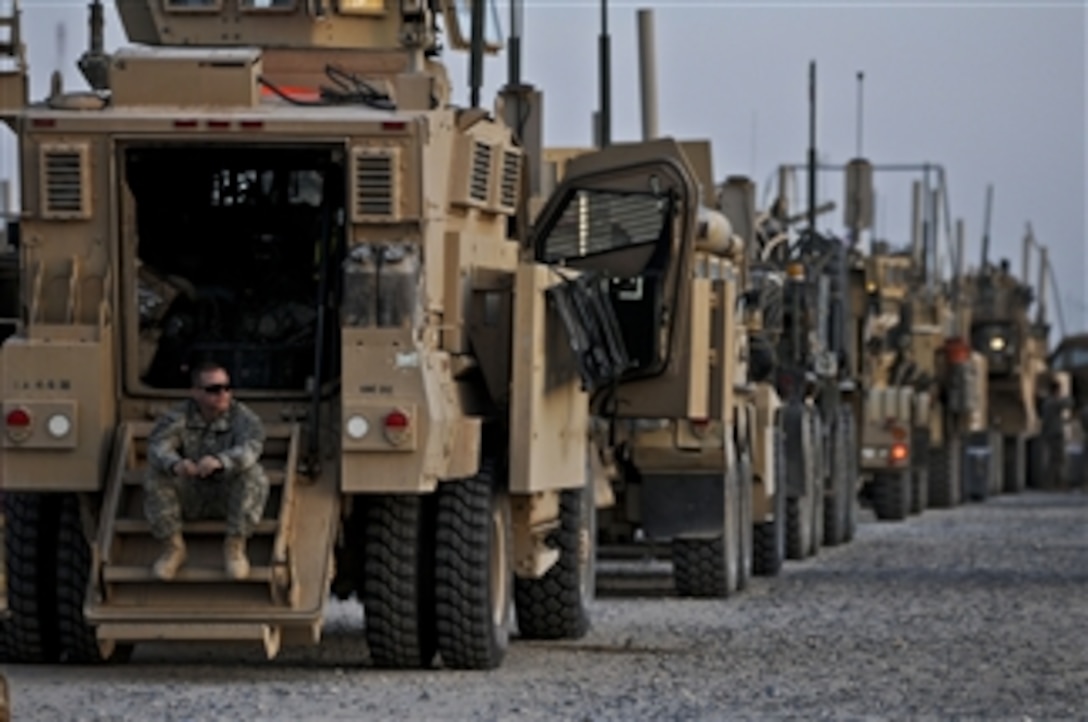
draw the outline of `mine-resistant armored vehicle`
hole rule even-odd
[[[1049,326],[1046,321],[1046,291],[1047,249],[1036,245],[1029,230],[1023,241],[1023,269],[1021,278],[1014,277],[1006,258],[994,265],[989,258],[989,213],[992,189],[988,195],[986,228],[983,238],[980,267],[970,277],[974,299],[972,313],[971,342],[974,350],[986,358],[988,371],[988,401],[989,417],[1000,437],[1004,465],[999,491],[1015,493],[1025,489],[1028,470],[1028,444],[1039,432],[1038,402],[1042,395],[1047,367],[1047,341]],[[1037,252],[1039,260],[1038,284],[1033,289],[1028,280],[1032,255]],[[1034,301],[1037,315],[1032,319],[1028,310]]]
[[[985,358],[971,350],[967,340],[970,320],[970,297],[958,263],[949,281],[937,279],[934,257],[939,191],[928,193],[917,180],[913,184],[912,242],[906,250],[893,250],[885,242],[874,242],[869,254],[856,256],[853,265],[854,318],[859,347],[863,348],[865,396],[861,408],[860,463],[869,480],[864,491],[879,519],[900,519],[929,507],[959,504],[963,496],[964,437],[968,433],[985,429]]]
[[[695,249],[699,226],[696,185],[677,145],[670,140],[588,156],[566,179],[529,233],[525,204],[532,165],[501,110],[451,106],[449,82],[438,58],[438,20],[453,49],[472,49],[475,62],[501,46],[480,3],[376,1],[152,0],[116,3],[132,46],[106,54],[101,43],[102,6],[91,4],[92,48],[79,64],[93,89],[68,93],[56,83],[44,101],[27,99],[25,65],[0,76],[3,117],[19,135],[22,183],[21,328],[0,347],[3,418],[2,456],[10,616],[0,624],[0,649],[8,662],[121,660],[143,640],[253,641],[273,656],[284,645],[319,643],[326,600],[331,593],[362,602],[370,657],[377,666],[491,668],[503,662],[514,610],[521,637],[573,638],[586,633],[592,586],[592,516],[585,471],[590,399],[608,409],[653,397],[676,401],[675,417],[722,419],[732,407],[729,358],[732,280],[703,273],[721,262]],[[190,392],[189,368],[207,357],[226,365],[238,397],[263,418],[266,436],[261,460],[273,490],[248,552],[252,566],[244,580],[227,576],[219,552],[224,524],[214,520],[186,524],[189,561],[168,581],[151,574],[158,548],[141,509],[153,419]],[[692,339],[690,314],[720,336],[716,370],[680,352]],[[574,317],[586,297],[597,317]],[[654,382],[676,392],[642,396]]]

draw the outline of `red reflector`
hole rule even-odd
[[[402,411],[391,411],[385,418],[384,422],[386,427],[392,429],[402,429],[407,427],[409,423],[408,417]]]
[[[890,451],[890,456],[892,460],[897,461],[905,460],[907,456],[907,447],[903,444],[893,444]]]
[[[197,127],[197,122],[194,120],[175,120],[173,124],[175,128],[193,128]]]
[[[217,120],[210,120],[206,122],[206,127],[210,129],[227,129],[231,125],[229,121]]]
[[[406,122],[400,121],[387,121],[382,123],[382,129],[388,131],[398,131],[406,129]]]
[[[13,427],[24,427],[29,426],[31,421],[29,413],[23,409],[14,409],[7,414],[6,419],[6,425]]]
[[[39,128],[51,128],[55,126],[55,120],[47,118],[36,118],[31,121],[32,127]]]
[[[240,129],[260,129],[264,127],[264,121],[248,120],[244,120],[239,122]]]

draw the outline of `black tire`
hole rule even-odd
[[[759,576],[775,576],[780,572],[786,555],[787,497],[785,474],[785,451],[782,429],[775,429],[774,456],[774,477],[775,489],[773,503],[773,517],[771,521],[764,521],[754,525],[753,544],[753,574]]]
[[[362,587],[366,639],[374,666],[384,668],[427,668],[432,666],[437,649],[435,616],[434,527],[434,495],[381,495],[367,500],[363,551],[364,577]]]
[[[515,578],[514,585],[515,614],[520,635],[527,639],[577,639],[583,637],[591,627],[589,607],[595,594],[595,532],[593,521],[595,513],[593,490],[591,484],[580,489],[561,491],[559,527],[553,534],[551,541],[559,551],[559,558],[555,565],[539,579]]]
[[[1003,493],[1014,494],[1022,493],[1026,489],[1027,466],[1027,447],[1026,440],[1023,435],[1012,435],[1002,437],[1003,453],[1003,478],[1002,489]]]
[[[844,538],[844,542],[851,542],[856,535],[859,504],[858,496],[859,492],[860,466],[856,424],[852,408],[848,407],[844,413],[844,421],[845,431],[844,436],[846,452],[848,475],[846,510],[846,524]]]
[[[740,536],[738,526],[739,515],[732,506],[736,503],[737,469],[731,466],[724,475],[726,507],[723,511],[723,534],[712,538],[673,538],[671,547],[674,583],[678,595],[688,597],[726,598],[735,594],[738,589]]]
[[[804,496],[787,499],[787,558],[793,560],[803,560],[811,556],[810,541],[813,533],[812,529],[813,519],[813,495],[810,488]]]
[[[493,484],[493,464],[485,463],[478,474],[471,479],[441,483],[437,494],[436,532],[436,613],[438,650],[444,664],[450,668],[480,670],[493,669],[500,666],[508,648],[512,608],[511,519],[508,495]]]
[[[738,591],[746,589],[752,576],[753,566],[754,533],[753,514],[753,476],[752,467],[747,450],[741,457],[738,463],[738,470],[739,482],[736,489],[736,503],[734,507],[737,511],[739,540],[738,547],[738,564],[737,587]]]
[[[951,437],[938,447],[931,447],[929,458],[929,506],[935,508],[950,508],[961,504],[963,495],[962,482],[962,446],[958,437]]]
[[[850,490],[851,484],[849,476],[851,465],[848,457],[845,437],[846,429],[844,418],[841,413],[831,430],[829,469],[831,492],[830,497],[825,497],[823,537],[822,542],[824,546],[836,546],[846,541],[846,528],[848,521],[848,511],[847,506],[850,500]]]
[[[828,451],[827,438],[825,434],[825,426],[821,414],[814,414],[814,444],[816,459],[816,475],[813,481],[812,491],[813,497],[813,507],[812,536],[808,542],[810,555],[817,556],[823,546],[824,532],[824,516],[827,503],[827,495],[829,466],[827,457]]]
[[[60,660],[57,628],[57,590],[54,569],[57,547],[57,531],[60,497],[55,495],[3,492],[3,512],[5,516],[5,548],[7,568],[7,591],[10,616],[0,624],[0,660],[13,663],[53,663]]]
[[[83,611],[92,563],[91,548],[84,534],[80,509],[80,498],[74,494],[65,494],[61,501],[58,531],[56,579],[57,625],[60,662],[85,665],[112,662],[122,663],[129,661],[136,645],[129,643],[99,644],[94,627],[86,622]]]
[[[929,427],[920,427],[912,430],[911,443],[912,466],[911,477],[911,494],[910,513],[915,514],[923,513],[929,506],[930,472],[930,464]]]
[[[873,510],[878,520],[886,520],[897,521],[905,519],[909,514],[911,502],[911,491],[912,473],[908,470],[890,472],[878,472],[874,476]]]

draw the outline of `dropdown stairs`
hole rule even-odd
[[[263,464],[271,486],[263,518],[246,546],[251,568],[247,579],[235,580],[226,575],[223,558],[224,520],[186,521],[183,526],[188,558],[173,579],[161,582],[150,570],[162,547],[152,535],[143,510],[143,479],[147,472],[146,451],[151,422],[125,422],[118,430],[99,524],[85,614],[101,642],[124,644],[150,640],[253,641],[263,644],[269,657],[276,656],[282,643],[315,643],[319,640],[322,613],[332,571],[332,549],[339,509],[335,480],[330,473],[312,480],[296,473],[300,440],[299,424],[267,424]]]

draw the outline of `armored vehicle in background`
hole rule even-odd
[[[1038,403],[1042,395],[1047,371],[1047,339],[1050,331],[1046,319],[1046,293],[1047,249],[1036,245],[1029,229],[1023,241],[1023,271],[1020,280],[1012,274],[1007,259],[993,265],[989,259],[989,215],[992,188],[987,197],[987,222],[983,240],[980,266],[970,279],[974,298],[972,313],[971,340],[973,349],[986,358],[988,371],[988,414],[1001,439],[1004,465],[1000,491],[1015,493],[1025,489],[1028,472],[1028,444],[1040,431]],[[1036,250],[1039,258],[1039,280],[1034,290],[1029,284],[1030,258]],[[1030,318],[1029,307],[1036,302],[1036,318]]]

